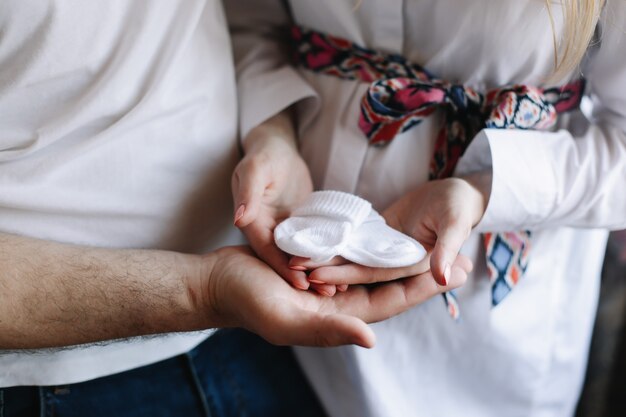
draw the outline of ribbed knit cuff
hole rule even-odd
[[[293,212],[292,216],[321,216],[348,222],[354,227],[358,227],[367,217],[372,210],[371,203],[361,198],[354,195],[337,191],[319,191],[311,194],[307,201],[301,206]]]

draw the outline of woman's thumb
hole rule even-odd
[[[232,189],[234,205],[234,224],[241,228],[247,226],[257,218],[258,214],[266,187],[267,181],[262,168],[256,167],[251,167],[243,161],[242,161],[233,174],[232,185]]]
[[[431,255],[431,271],[437,283],[441,285],[449,285],[451,274],[451,270],[460,250],[468,235],[468,232],[457,226],[443,227],[441,232],[437,235],[437,240]]]

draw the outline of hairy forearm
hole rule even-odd
[[[164,251],[100,249],[68,245],[0,233],[0,348],[13,349],[61,346],[174,331],[196,330],[215,326],[209,311],[201,311],[206,304],[197,297],[204,292],[197,288],[198,276],[210,273],[211,263],[209,258]]]

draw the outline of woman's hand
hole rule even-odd
[[[473,267],[472,262],[458,251],[484,213],[489,196],[491,181],[491,172],[474,174],[463,178],[452,178],[424,183],[416,189],[402,197],[382,213],[390,226],[418,240],[429,252],[428,256],[417,264],[401,268],[371,268],[355,264],[338,257],[325,264],[317,264],[305,258],[293,257],[290,262],[290,267],[310,271],[308,278],[316,286],[334,294],[334,287],[342,291],[348,284],[361,284],[383,282],[420,274],[430,271],[440,285],[447,285],[452,274],[469,274]]]
[[[307,278],[319,287],[344,289],[346,284],[385,282],[430,271],[437,282],[441,285],[447,285],[452,274],[468,274],[473,268],[471,260],[458,252],[474,226],[479,222],[485,212],[491,185],[491,172],[476,173],[463,178],[452,178],[427,182],[402,197],[384,211],[383,215],[390,226],[418,240],[428,251],[428,256],[417,264],[402,268],[371,268],[351,263],[339,257],[322,265],[316,264],[305,258],[293,257],[290,262],[291,268],[311,271]]]
[[[279,274],[295,287],[304,290],[310,288],[305,272],[288,268],[289,257],[275,245],[273,231],[277,224],[289,215],[291,210],[305,199],[312,191],[312,182],[308,168],[298,153],[290,111],[284,111],[255,128],[249,133],[244,142],[245,156],[235,169],[232,179],[232,189],[235,209],[234,222],[244,233],[256,254]]]
[[[335,346],[346,344],[355,344],[365,347],[373,347],[375,340],[374,332],[365,324],[384,320],[398,314],[439,294],[462,285],[466,276],[458,270],[452,272],[449,285],[444,287],[437,285],[429,272],[408,278],[374,286],[355,285],[329,298],[310,291],[303,291],[293,288],[265,263],[256,258],[247,247],[231,247],[221,249],[209,255],[210,272],[192,283],[193,299],[202,304],[207,316],[213,316],[219,327],[243,327],[260,335],[271,343],[283,345]]]
[[[424,259],[413,265],[396,268],[374,268],[353,263],[341,257],[336,257],[327,263],[319,264],[314,262],[307,258],[297,257],[292,257],[290,261],[290,267],[309,271],[308,280],[315,285],[318,291],[326,295],[334,295],[335,291],[345,291],[349,285],[358,284],[369,284],[386,282],[430,273],[430,253]],[[472,262],[466,256],[459,254],[451,265],[451,273],[457,275],[465,280],[473,268]]]
[[[461,247],[470,234],[472,229],[480,220],[485,212],[489,196],[491,183],[491,172],[485,172],[462,178],[451,178],[426,182],[391,205],[383,214],[389,225],[416,239],[430,252],[430,269],[436,281],[445,286],[449,281]]]

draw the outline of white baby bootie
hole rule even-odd
[[[413,265],[423,259],[426,255],[426,250],[416,240],[392,228],[386,224],[384,218],[372,208],[370,215],[357,229],[352,232],[348,245],[343,249],[341,256],[355,263],[369,267],[390,268]]]
[[[336,191],[320,191],[311,194],[305,203],[294,211],[291,217],[279,224],[275,230],[275,240],[278,247],[282,250],[293,255],[309,258],[316,262],[325,262],[336,256],[341,256],[351,261],[365,266],[386,268],[407,266],[419,262],[426,254],[425,249],[415,240],[386,225],[384,219],[372,208],[370,203],[354,195]]]
[[[278,247],[284,251],[293,255],[309,258],[316,262],[326,262],[338,255],[347,244],[353,230],[359,226],[367,217],[372,209],[370,203],[356,196],[335,191],[322,191],[312,193],[306,201],[292,213],[291,217],[279,224],[274,231],[275,240]]]

